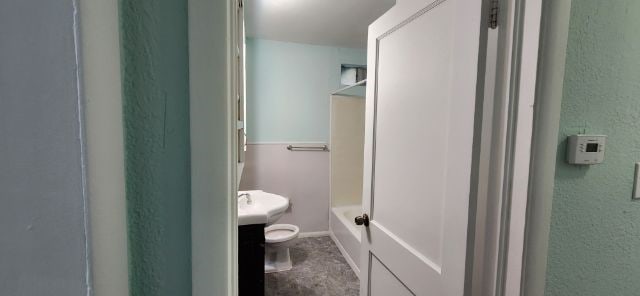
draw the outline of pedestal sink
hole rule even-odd
[[[238,197],[238,225],[265,224],[270,225],[277,221],[284,213],[289,206],[289,199],[285,197],[260,190],[253,190],[249,191],[238,191]]]

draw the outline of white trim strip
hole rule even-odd
[[[89,213],[88,217],[89,261],[91,271],[90,286],[90,295],[129,295],[129,290],[125,184],[123,120],[122,109],[122,93],[118,7],[118,0],[96,1],[82,1],[74,0],[76,23],[76,47],[79,51],[79,84],[81,88],[81,101],[84,125],[83,140],[85,146],[83,150],[86,179],[86,200]]]
[[[304,238],[321,237],[330,236],[330,232],[328,231],[320,231],[318,232],[303,232],[299,233],[298,238]]]

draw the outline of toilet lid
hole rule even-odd
[[[275,243],[282,242],[296,238],[299,232],[299,228],[297,226],[288,224],[276,224],[265,228],[265,241],[268,243]]]

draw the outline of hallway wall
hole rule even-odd
[[[45,1],[2,0],[0,7],[0,295],[67,295],[72,296],[89,295],[91,282],[88,261],[87,196],[84,182],[83,137],[82,130],[84,123],[81,112],[83,101],[80,84],[76,10],[77,2],[73,0]]]
[[[631,200],[634,174],[634,163],[640,161],[640,71],[640,36],[637,31],[640,26],[640,2],[633,0],[608,1],[590,0],[573,0],[572,2],[561,117],[549,247],[546,287],[546,295],[552,296],[585,295],[636,295],[640,289],[640,283],[637,279],[640,269],[640,202]],[[604,134],[609,136],[607,140],[607,150],[604,163],[591,166],[579,166],[569,165],[565,163],[566,136],[578,133]]]
[[[124,110],[127,214],[129,253],[129,282],[131,294],[136,296],[191,295],[192,288],[191,265],[191,189],[190,166],[189,79],[188,29],[187,0],[166,0],[154,1],[120,0],[120,26],[123,78],[123,106]]]

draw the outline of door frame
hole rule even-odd
[[[235,114],[234,77],[233,62],[235,54],[234,35],[237,29],[235,18],[237,1],[189,0],[190,97],[191,111],[192,219],[193,295],[237,295],[237,213],[235,196],[237,192],[237,176],[236,151],[237,139]],[[487,211],[497,210],[501,218],[496,224],[482,222],[481,228],[476,225],[473,235],[477,237],[493,233],[480,247],[476,244],[468,250],[474,263],[464,294],[500,296],[520,294],[521,276],[524,264],[525,217],[529,190],[530,163],[533,132],[538,54],[542,0],[501,0],[500,26],[505,28],[497,46],[502,63],[498,63],[495,101],[500,104],[493,116],[491,145],[502,144],[502,150],[491,154],[491,168],[497,170],[490,175],[487,203],[475,205]]]
[[[518,157],[511,160],[513,170],[505,181],[514,183],[511,193],[503,196],[503,204],[510,202],[511,206],[503,206],[503,211],[507,216],[502,221],[500,227],[501,236],[499,253],[503,260],[499,266],[503,270],[498,272],[496,296],[511,295],[537,296],[544,295],[549,235],[557,150],[557,141],[564,81],[566,50],[572,1],[511,0],[520,11],[515,14],[514,26],[521,26],[514,34],[520,39],[519,58],[516,54],[511,66],[521,73],[513,77],[518,79],[518,93],[514,102],[528,103],[532,105],[522,113],[522,108],[516,115],[517,125],[526,126],[526,132],[509,135],[514,150],[527,150]],[[513,42],[514,49],[518,42]]]
[[[502,15],[509,20],[505,22],[509,27],[504,49],[508,52],[504,57],[510,60],[507,70],[503,72],[502,80],[504,84],[502,91],[508,96],[507,111],[507,119],[505,129],[506,143],[503,161],[504,165],[500,196],[500,216],[496,277],[495,295],[519,295],[521,285],[525,230],[525,218],[527,210],[527,205],[529,182],[529,170],[531,162],[531,147],[533,128],[538,61],[539,41],[541,21],[542,0],[513,0],[509,2],[508,12]]]
[[[487,132],[483,130],[482,137],[489,136],[488,143],[482,141],[480,155],[489,159],[487,164],[481,165],[479,175],[486,174],[486,189],[478,191],[475,213],[469,212],[475,219],[475,230],[468,236],[474,240],[468,248],[468,256],[472,256],[468,269],[465,295],[484,296],[513,296],[522,294],[525,247],[525,230],[528,207],[533,134],[536,102],[540,98],[536,94],[539,74],[538,69],[543,0],[499,0],[498,30],[495,73],[486,72],[485,88],[494,88],[484,95],[486,100],[492,94],[493,103],[490,99],[482,114],[491,118]],[[492,76],[495,78],[494,85],[490,86]],[[488,0],[486,5],[490,5],[493,0]],[[487,71],[491,71],[491,67],[487,64]],[[483,126],[489,120],[483,120]],[[487,49],[491,48],[490,41]]]
[[[504,214],[500,227],[499,266],[495,296],[512,295],[536,296],[544,295],[549,235],[557,150],[557,138],[559,127],[565,68],[566,51],[571,7],[571,1],[511,0],[516,3],[514,40],[513,45],[519,55],[515,55],[511,67],[517,71],[513,77],[517,84],[516,96],[511,98],[512,103],[519,104],[515,115],[516,133],[508,135],[515,157],[507,158],[507,166],[512,168],[505,181],[512,183],[511,193],[504,191],[502,209]]]
[[[80,106],[84,122],[85,158],[85,180],[87,204],[85,210],[88,228],[86,233],[88,240],[88,276],[86,280],[91,291],[86,295],[129,295],[128,243],[126,217],[124,129],[123,122],[119,19],[118,1],[114,0],[104,1],[73,1],[78,4],[76,19],[76,40],[78,48],[80,83],[82,98]]]
[[[528,196],[525,235],[525,242],[522,271],[521,295],[544,295],[545,286],[550,226],[557,152],[557,146],[563,90],[565,69],[566,51],[568,39],[571,7],[572,0],[563,1],[545,1],[543,8],[538,75],[538,82],[536,90],[536,108],[534,118],[534,122],[531,159],[536,161],[530,165],[530,185]]]
[[[190,102],[191,166],[192,287],[192,295],[197,296],[224,295],[237,295],[237,185],[237,120],[235,115],[237,107],[235,94],[237,73],[234,65],[236,52],[235,37],[238,29],[236,21],[238,0],[217,1],[213,0],[188,0],[188,26]]]
[[[472,295],[513,296],[522,294],[526,217],[528,210],[530,175],[532,160],[532,142],[534,127],[535,110],[538,102],[537,89],[538,70],[543,0],[507,0],[500,3],[499,25],[503,30],[500,34],[498,45],[498,59],[496,81],[495,108],[493,132],[493,142],[492,153],[490,162],[492,167],[487,195],[487,214],[495,214],[499,217],[499,221],[487,221],[484,233],[476,231],[476,235],[489,235],[484,247],[484,265],[474,270],[473,280],[481,280]],[[478,274],[478,270],[482,270],[482,274]]]

